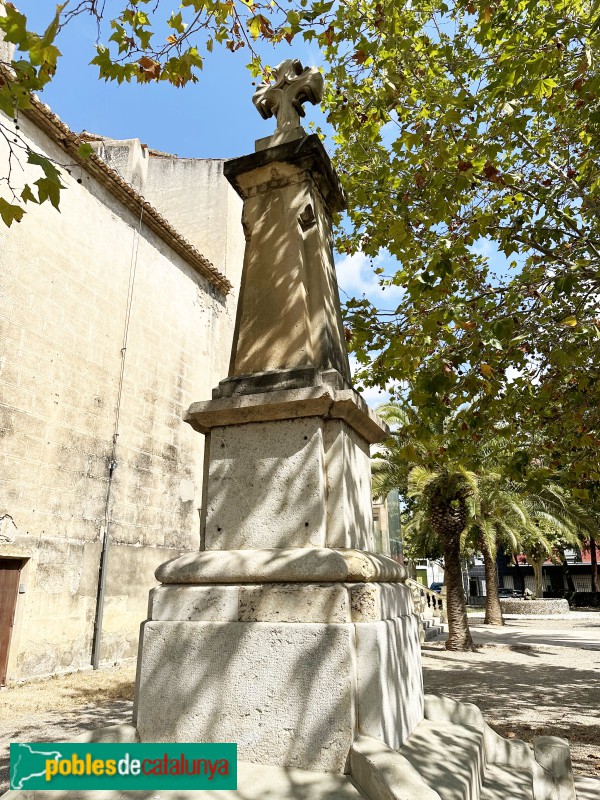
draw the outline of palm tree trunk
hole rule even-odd
[[[469,628],[467,616],[466,603],[462,582],[462,577],[460,553],[460,535],[448,534],[443,537],[444,549],[444,578],[446,589],[447,614],[449,634],[445,646],[447,650],[474,651],[475,647]]]
[[[592,592],[598,592],[598,567],[597,563],[596,542],[594,538],[590,537],[591,570],[592,588]]]
[[[496,568],[496,564],[488,544],[484,537],[481,543],[486,581],[486,603],[484,624],[502,626],[504,623],[499,595]]]
[[[567,591],[573,593],[576,591],[572,576],[570,570],[569,565],[565,556],[564,547],[558,548],[561,562],[563,569],[564,576],[566,580],[567,584]]]

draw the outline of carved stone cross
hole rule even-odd
[[[287,59],[277,66],[274,71],[275,83],[264,82],[259,85],[252,99],[261,116],[265,119],[275,116],[277,120],[275,135],[297,129],[301,131],[300,124],[300,117],[305,117],[305,111],[302,105],[306,101],[315,104],[322,100],[324,84],[323,77],[316,67],[304,67],[298,59]]]

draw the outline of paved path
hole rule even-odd
[[[527,645],[558,646],[589,650],[600,650],[600,621],[590,628],[568,630],[557,628],[546,628],[540,629],[536,627],[522,626],[512,620],[508,624],[502,627],[493,627],[481,625],[469,625],[476,644],[499,644],[512,646]],[[447,637],[445,633],[436,637],[432,641],[445,641]]]
[[[483,645],[496,644],[512,646],[540,646],[567,647],[588,650],[600,650],[600,612],[573,612],[567,615],[539,616],[524,617],[515,615],[505,616],[505,625],[500,627],[482,625],[483,614],[469,614],[469,624],[475,643]],[[448,633],[444,633],[429,641],[444,642]]]

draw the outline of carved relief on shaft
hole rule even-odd
[[[253,102],[261,115],[265,119],[275,116],[277,120],[276,132],[295,128],[300,125],[300,117],[306,116],[302,103],[307,102],[315,104],[322,100],[324,85],[323,77],[316,67],[304,67],[298,59],[289,59],[282,62],[274,71],[275,83],[262,82],[253,96]]]

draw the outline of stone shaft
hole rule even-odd
[[[226,174],[244,201],[242,218],[246,239],[243,273],[229,375],[234,376],[311,365],[323,370],[336,369],[350,386],[350,374],[340,310],[339,297],[333,262],[331,212],[339,209],[343,201],[339,185],[328,163],[328,159],[316,135],[276,147],[227,163]]]

